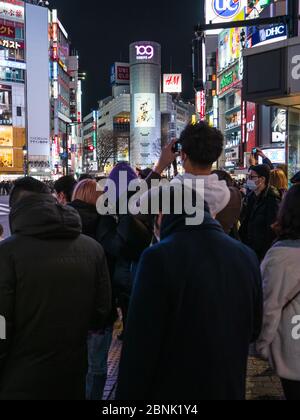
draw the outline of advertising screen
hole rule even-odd
[[[271,160],[272,163],[279,164],[285,164],[286,162],[286,150],[281,148],[276,149],[276,148],[272,149],[268,149],[264,150],[263,151],[267,158]]]
[[[271,113],[272,121],[272,143],[278,143],[282,142],[284,143],[286,138],[287,124],[287,111],[284,109],[273,108]]]
[[[164,74],[163,79],[163,92],[166,93],[182,93],[182,74]]]
[[[0,145],[1,147],[5,146],[8,147],[12,147],[13,145],[13,129],[12,127],[0,126]]]
[[[145,94],[139,93],[134,95],[135,125],[136,128],[154,128],[156,125],[156,106],[155,102],[156,98],[154,93]]]
[[[13,149],[10,149],[0,148],[0,168],[8,168],[13,167]]]
[[[235,28],[231,29],[224,30],[219,36],[218,49],[218,72],[220,72],[228,67],[235,61],[240,58],[241,53],[240,32],[240,28]]]
[[[12,126],[12,87],[10,86],[4,85],[0,85],[0,125],[8,126]]]
[[[34,6],[30,4],[26,4],[27,24],[26,38],[27,46],[27,89],[28,119],[28,150],[29,156],[43,156],[48,160],[50,153],[50,112],[49,89],[49,62],[48,51],[49,47],[48,36],[48,9]]]

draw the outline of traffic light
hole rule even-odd
[[[86,152],[94,152],[95,148],[93,145],[88,145],[90,146],[85,147]]]

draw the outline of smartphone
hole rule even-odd
[[[178,141],[174,144],[173,148],[173,152],[177,154],[179,154],[182,150],[182,145],[180,141]]]
[[[252,154],[255,155],[257,154],[257,148],[255,148],[252,150]]]

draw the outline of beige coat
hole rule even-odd
[[[296,381],[300,381],[300,344],[299,333],[300,329],[299,325],[300,307],[300,240],[297,241],[286,241],[278,242],[267,254],[262,264],[262,273],[264,284],[264,320],[262,332],[257,344],[257,349],[262,356],[269,359],[272,365],[280,378]]]

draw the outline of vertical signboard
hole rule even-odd
[[[50,159],[50,111],[49,88],[49,52],[48,29],[48,9],[29,4],[26,4],[26,41],[27,49],[26,53],[27,65],[27,99],[28,149],[29,159],[33,156],[38,156],[46,161]]]

